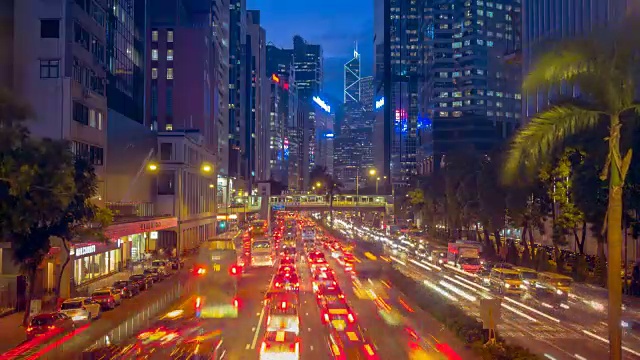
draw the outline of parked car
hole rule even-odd
[[[120,291],[121,296],[124,298],[132,298],[140,293],[140,288],[137,282],[129,280],[121,280],[114,282],[113,287]]]
[[[171,268],[174,270],[178,270],[184,268],[185,264],[184,260],[182,258],[174,257],[173,257],[169,259],[169,260],[171,264]]]
[[[152,264],[152,268],[156,268],[161,275],[165,277],[171,274],[172,269],[171,262],[168,260],[153,260],[151,266]]]
[[[75,330],[75,322],[67,315],[60,312],[54,312],[50,313],[44,313],[34,316],[30,321],[26,331],[27,340],[31,340],[37,337],[44,336],[52,336],[57,334],[70,332]]]
[[[100,304],[102,309],[105,310],[109,309],[113,309],[121,303],[121,297],[120,293],[116,290],[112,288],[100,288],[102,289],[97,289],[93,292],[91,296],[92,300]]]
[[[101,307],[102,306],[88,297],[75,297],[77,298],[66,299],[61,305],[60,312],[65,314],[72,318],[73,321],[85,321],[99,318],[101,314]]]
[[[134,274],[129,277],[129,280],[138,284],[140,290],[143,291],[147,290],[152,287],[153,282],[152,279],[145,274]]]
[[[154,283],[157,282],[161,281],[163,278],[163,277],[158,268],[152,267],[153,268],[148,268],[143,270],[143,273],[148,276],[152,279]]]

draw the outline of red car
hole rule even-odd
[[[318,302],[320,306],[325,307],[325,304],[329,303],[338,302],[344,302],[345,298],[344,294],[340,288],[336,285],[330,285],[328,286],[324,286],[320,287],[316,294]]]
[[[299,285],[300,285],[298,277],[294,271],[289,273],[280,273],[274,277],[273,284],[274,288],[278,290],[281,289],[289,291],[299,291]]]
[[[316,292],[322,287],[329,286],[337,286],[337,282],[334,275],[333,271],[318,271],[312,274],[312,283],[313,291]]]
[[[329,337],[329,344],[333,359],[338,359],[342,360],[351,359],[368,359],[370,360],[379,359],[375,346],[369,341],[367,339],[362,330],[358,326],[352,325],[341,331],[331,330]]]
[[[44,313],[34,316],[31,320],[26,330],[27,339],[30,340],[36,337],[45,336],[51,336],[62,333],[70,332],[75,330],[75,325],[72,319],[64,313],[58,312],[54,312],[52,313]]]

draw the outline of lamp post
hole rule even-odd
[[[189,164],[180,164],[177,168],[177,198],[174,193],[173,201],[174,199],[173,206],[178,220],[177,225],[176,257],[180,257],[180,248],[182,236],[181,220],[182,218],[182,210],[184,201],[183,180],[185,170],[189,169]],[[215,171],[211,164],[205,162],[201,164],[199,169],[202,174],[206,175],[210,175]],[[160,165],[154,162],[150,162],[147,166],[147,170],[152,173],[156,172],[160,169]],[[209,184],[209,188],[215,189],[215,184]]]
[[[356,210],[359,206],[359,176],[360,168],[358,168],[358,170],[356,173]],[[377,174],[377,170],[373,168],[371,169],[369,169],[368,173],[370,176],[374,176]]]

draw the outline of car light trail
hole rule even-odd
[[[400,260],[392,256],[390,256],[391,259],[404,266],[408,265],[406,263],[406,262]]]
[[[437,286],[437,285],[430,282],[424,279],[423,283],[428,287],[434,290],[452,301],[456,302],[459,300],[458,299],[446,291]]]
[[[502,302],[502,307],[511,311],[520,316],[529,320],[533,322],[537,322],[538,321],[534,318],[510,306],[503,303]]]
[[[431,271],[433,270],[429,267],[416,261],[412,259],[409,259],[409,262],[426,270]]]
[[[460,296],[470,301],[474,302],[478,299],[476,297],[469,294],[449,283],[443,280],[440,280],[439,283],[442,286]]]
[[[487,291],[491,290],[489,288],[482,286],[459,276],[460,275],[455,275],[455,278],[477,288],[481,290]]]
[[[587,330],[582,330],[583,333],[595,339],[597,339],[608,344],[609,344],[609,340],[605,338],[591,332]],[[640,352],[638,352],[625,346],[622,346],[622,349],[636,356],[640,357]]]
[[[540,311],[529,306],[524,304],[505,296],[504,299],[519,306],[535,313],[557,323],[558,323],[562,322],[560,320]]]

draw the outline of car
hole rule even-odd
[[[26,329],[26,334],[27,340],[31,340],[37,337],[48,336],[53,336],[62,333],[70,332],[75,330],[75,323],[69,316],[61,312],[53,312],[49,313],[43,313],[36,315],[29,321],[29,325]]]
[[[350,325],[342,331],[338,331],[334,330],[330,331],[328,341],[329,349],[333,359],[379,359],[375,346],[369,341],[366,338],[363,331],[358,326]]]
[[[296,271],[295,267],[292,265],[280,265],[276,273],[277,274],[295,273]]]
[[[184,259],[176,257],[172,257],[168,259],[171,266],[172,270],[178,270],[184,268],[185,264]]]
[[[310,252],[309,251],[307,258],[308,256],[308,260],[310,264],[311,263],[315,260],[320,259],[325,259],[325,255],[321,251],[315,250]]]
[[[60,305],[60,312],[63,313],[72,318],[73,321],[85,321],[99,318],[101,314],[101,305],[94,301],[88,297],[77,297],[75,298],[67,299]]]
[[[95,302],[100,304],[102,310],[112,310],[121,303],[121,296],[119,292],[114,289],[110,288],[102,288],[100,289],[96,289],[91,295],[91,299]]]
[[[266,331],[260,348],[259,357],[260,360],[300,360],[300,341],[298,337],[294,332],[280,331]]]
[[[158,269],[159,268],[151,267],[153,268],[148,268],[143,270],[143,273],[148,276],[152,279],[154,283],[163,280],[163,277],[161,273]]]
[[[297,335],[299,334],[300,322],[298,311],[298,307],[296,303],[285,300],[280,301],[274,301],[270,303],[268,307],[267,326],[266,331],[284,331],[293,332]]]
[[[153,280],[145,274],[134,274],[129,277],[129,280],[136,283],[141,291],[143,291],[147,290],[152,287],[153,283]]]
[[[323,306],[327,303],[338,302],[345,302],[345,296],[344,294],[337,284],[333,285],[324,286],[320,287],[317,292],[316,295],[319,305]]]
[[[299,284],[300,286],[298,275],[294,272],[289,273],[285,273],[279,274],[274,277],[273,284],[274,288],[279,289],[283,289],[289,291],[299,291]]]
[[[310,268],[312,273],[314,273],[318,271],[325,271],[329,270],[329,266],[325,258],[318,258],[310,262]]]
[[[118,290],[123,298],[132,298],[140,293],[140,288],[137,282],[130,280],[120,280],[113,283],[112,287]]]
[[[321,319],[323,323],[329,325],[330,327],[339,331],[343,330],[349,325],[355,323],[355,315],[348,304],[345,302],[328,302],[323,304],[321,311],[322,316]]]
[[[290,256],[285,256],[280,259],[280,266],[285,265],[289,265],[294,266],[295,264],[295,258]]]
[[[318,271],[312,275],[312,287],[314,292],[317,292],[321,287],[328,286],[337,286],[337,282],[333,272],[329,271]]]
[[[171,262],[167,260],[153,260],[151,264],[151,268],[156,268],[161,275],[161,276],[166,277],[170,275],[171,275],[172,269]]]

